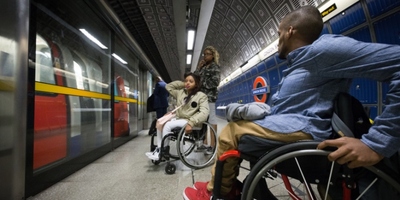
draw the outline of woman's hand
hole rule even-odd
[[[191,127],[188,123],[185,128],[185,133],[187,134],[192,132],[192,125]]]
[[[206,62],[205,60],[201,60],[199,63],[198,68],[200,69],[205,66]]]
[[[322,142],[318,145],[317,149],[323,149],[328,146],[337,147],[338,149],[328,155],[328,159],[331,161],[336,161],[340,164],[347,164],[349,168],[354,168],[364,166],[371,166],[377,163],[384,158],[383,156],[377,153],[366,145],[360,140],[355,138],[346,137],[342,137],[337,139],[331,140],[326,140]]]

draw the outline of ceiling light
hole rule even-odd
[[[112,56],[118,60],[123,64],[129,64],[119,56],[117,54],[113,53]]]
[[[188,30],[188,33],[187,38],[188,36],[187,45],[187,50],[193,50],[194,43],[195,31],[193,30]]]
[[[84,29],[79,29],[84,35],[97,45],[101,48],[103,49],[107,49],[109,48],[104,45],[96,38]]]
[[[191,64],[192,56],[191,54],[187,54],[187,57],[186,64],[190,65]]]

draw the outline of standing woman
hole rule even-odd
[[[213,127],[217,134],[217,121],[215,111],[215,103],[218,97],[218,86],[220,82],[220,73],[219,58],[219,54],[217,50],[212,46],[207,46],[203,51],[203,59],[200,61],[198,66],[194,73],[200,74],[201,78],[201,85],[202,83],[201,91],[205,93],[208,97],[209,106],[210,110],[210,113],[208,121]],[[204,146],[208,152],[212,152],[210,146]],[[215,141],[211,141],[211,148],[215,146]]]
[[[184,105],[176,110],[176,119],[173,119],[165,123],[162,129],[162,131],[157,129],[157,148],[152,152],[147,152],[146,155],[149,159],[156,161],[160,159],[159,155],[161,149],[160,149],[163,137],[171,132],[171,130],[177,127],[183,127],[186,123],[185,132],[187,133],[191,133],[194,126],[199,126],[206,121],[209,114],[209,110],[207,98],[207,95],[200,91],[201,84],[200,83],[200,77],[196,74],[190,72],[185,75],[184,82],[180,81],[174,81],[166,85],[166,89],[170,94],[173,97],[177,100],[177,106]],[[164,141],[164,147],[163,151],[168,153],[169,149],[169,141],[167,137]]]

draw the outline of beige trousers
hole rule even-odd
[[[298,132],[287,134],[278,133],[262,127],[250,121],[243,121],[229,122],[223,129],[220,134],[218,138],[216,161],[225,152],[229,150],[233,150],[238,149],[239,140],[243,135],[247,134],[269,139],[277,141],[286,142],[292,142],[305,139],[312,139],[311,135],[302,132]],[[235,181],[237,174],[236,169],[240,158],[228,158],[224,164],[222,176],[221,195],[225,195],[229,193]],[[215,161],[211,171],[212,177],[210,181],[207,186],[208,191],[212,191],[214,186],[215,167],[216,163]]]

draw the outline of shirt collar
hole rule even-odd
[[[287,57],[287,62],[289,66],[292,65],[293,61],[294,63],[294,60],[297,56],[306,46],[305,46],[298,48],[289,53]]]

